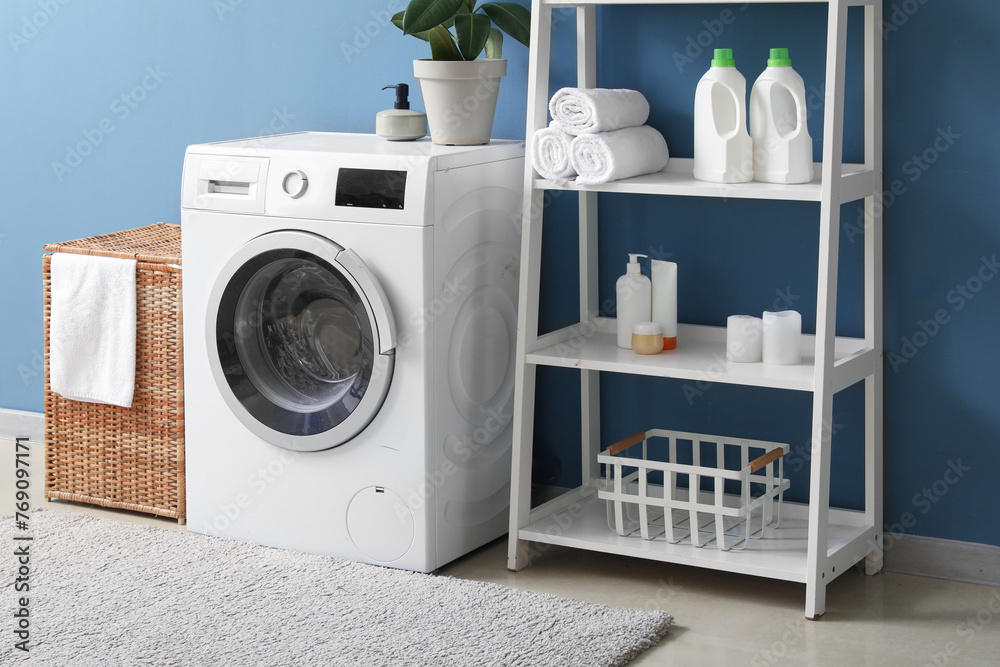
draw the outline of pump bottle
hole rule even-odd
[[[408,98],[408,85],[404,83],[382,87],[382,90],[395,87],[396,93],[396,100],[393,109],[379,112],[376,117],[376,135],[391,141],[410,141],[419,139],[426,135],[427,129],[426,115],[422,112],[410,109]]]
[[[632,335],[635,324],[639,322],[649,322],[651,318],[651,284],[650,279],[642,275],[638,261],[639,257],[648,257],[643,254],[629,254],[630,260],[627,266],[625,275],[621,276],[616,283],[617,313],[617,346],[626,349],[632,349]]]

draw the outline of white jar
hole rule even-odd
[[[656,354],[663,351],[664,336],[662,326],[657,322],[649,321],[651,322],[639,322],[634,325],[631,342],[633,350],[637,353],[647,355]]]
[[[807,129],[807,109],[803,78],[792,69],[787,48],[771,49],[767,67],[754,84],[750,98],[750,133],[754,147],[754,181],[783,184],[799,184],[811,182],[814,174],[812,141]]]

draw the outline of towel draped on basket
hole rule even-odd
[[[131,407],[135,385],[136,339],[136,260],[131,260],[57,252],[53,254],[51,263],[50,382],[52,391],[72,400]]]

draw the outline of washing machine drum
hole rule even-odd
[[[232,410],[245,426],[272,444],[299,451],[314,451],[334,447],[350,440],[369,424],[383,404],[392,376],[395,342],[394,325],[385,295],[374,275],[354,252],[321,237],[304,232],[284,231],[263,235],[244,245],[225,265],[211,293],[208,323],[215,323],[215,330],[207,332],[209,355],[217,385]]]

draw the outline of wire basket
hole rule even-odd
[[[135,391],[131,408],[69,400],[51,391],[48,365],[51,312],[51,255],[43,255],[45,378],[45,497],[155,514],[184,522],[186,514],[183,365],[181,295],[181,233],[179,225],[159,223],[145,227],[44,246],[44,250],[109,257],[136,259],[136,364]]]
[[[606,501],[609,528],[621,536],[632,536],[638,531],[643,540],[653,540],[660,537],[671,543],[689,542],[697,548],[714,543],[719,550],[742,549],[780,524],[783,492],[789,488],[789,481],[783,475],[783,457],[790,450],[787,444],[655,429],[638,433],[611,446],[598,455],[598,462],[605,465],[604,489],[598,489],[598,497]],[[628,451],[641,444],[641,457],[625,456]],[[651,460],[651,450],[666,460]]]

